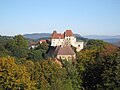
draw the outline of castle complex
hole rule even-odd
[[[78,42],[77,43],[76,38],[71,30],[66,30],[65,32],[61,34],[62,33],[56,33],[58,32],[54,31],[53,32],[51,35],[50,39],[50,43],[51,43],[49,48],[47,52],[47,55],[51,57],[59,59],[74,60],[76,59],[76,55],[75,50],[76,49],[77,53],[78,52],[83,49],[84,43],[83,41]],[[39,46],[39,44],[43,43],[47,43],[46,40],[40,40],[39,42],[35,42],[31,43],[29,48],[32,48],[33,49]],[[75,48],[74,50],[73,51],[73,47]]]
[[[51,36],[51,46],[67,46],[65,45],[70,46],[72,46],[76,48],[76,51],[79,51],[84,48],[83,47],[84,42],[83,41],[79,42],[77,42],[75,37],[72,31],[70,30],[66,30],[63,34],[59,33],[58,33],[55,31],[54,30]]]

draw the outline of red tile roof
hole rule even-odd
[[[52,36],[52,39],[64,39],[64,34],[56,33],[55,32]]]
[[[71,30],[67,30],[63,33],[65,34],[57,33],[55,30],[51,36],[52,39],[64,39],[66,35],[66,37],[70,36],[68,37],[73,36],[73,32]]]
[[[38,42],[32,42],[28,45],[30,46],[34,45],[38,45]]]
[[[47,41],[46,40],[41,40],[38,42],[42,43]]]
[[[66,36],[70,36],[68,37],[73,36],[73,32],[70,30],[66,30],[65,35]]]

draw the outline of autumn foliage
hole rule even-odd
[[[39,45],[37,48],[33,49],[28,49],[28,43],[25,38],[24,39],[21,35],[17,35],[19,36],[16,36],[11,39],[3,41],[3,43],[0,43],[0,90],[120,90],[120,48],[118,48],[118,47],[102,41],[100,40],[88,40],[84,49],[79,52],[76,53],[77,58],[75,63],[73,63],[69,60],[70,61],[64,60],[56,61],[57,59],[50,57],[46,57],[46,52],[48,48],[48,44],[46,43]]]

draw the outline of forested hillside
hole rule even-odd
[[[48,43],[43,43],[38,46],[37,48],[33,49],[29,49],[28,46],[29,40],[25,39],[22,35],[19,35],[14,37],[6,39],[2,37],[0,39],[0,89],[3,90],[119,90],[120,88],[120,51],[119,47],[111,45],[111,44],[104,42],[100,40],[88,40],[86,41],[86,45],[82,51],[78,52],[76,52],[77,56],[76,62],[74,64],[70,61],[62,60],[62,66],[55,62],[55,60],[56,59],[47,57],[46,52],[49,47]]]

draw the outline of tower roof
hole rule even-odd
[[[71,37],[69,36],[74,36],[72,31],[70,30],[66,30],[65,35],[65,36],[69,37],[67,36]]]
[[[60,33],[53,33],[52,35],[52,39],[64,39],[64,35]]]

